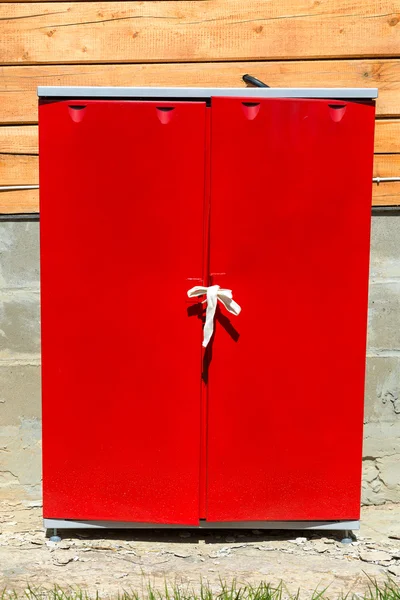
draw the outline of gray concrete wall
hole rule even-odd
[[[365,504],[381,504],[386,501],[400,502],[400,216],[378,216],[373,218],[372,233],[370,276],[367,367],[364,427],[363,498]]]
[[[40,339],[39,316],[39,223],[11,222],[0,222],[0,497],[23,497],[27,502],[40,498],[41,457],[40,416]],[[380,504],[386,501],[400,502],[400,268],[400,216],[382,216],[373,218],[371,261],[371,269],[364,454],[363,501],[368,504]]]
[[[0,222],[0,498],[21,496],[33,500],[39,497],[41,490],[41,448],[40,347],[39,244],[39,226],[37,222]]]

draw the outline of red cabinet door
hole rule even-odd
[[[40,148],[43,383],[44,512],[46,518],[197,524],[199,515],[200,381],[201,323],[189,318],[186,289],[203,281],[203,239],[205,104],[185,102],[75,101],[43,102],[40,107]]]
[[[211,224],[210,265],[212,283],[233,289],[233,297],[242,307],[241,315],[232,318],[221,310],[217,322],[209,369],[207,519],[211,521],[355,519],[359,518],[370,217],[374,116],[373,104],[321,100],[283,100],[267,99],[254,102],[238,99],[214,98],[212,104],[211,155]]]

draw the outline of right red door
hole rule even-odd
[[[326,520],[359,519],[369,250],[373,147],[374,109],[372,104],[323,100],[264,99],[253,103],[235,98],[212,99],[210,268],[211,283],[232,289],[234,298],[242,307],[242,314],[228,319],[223,309],[218,313],[208,374],[207,521],[276,520]]]

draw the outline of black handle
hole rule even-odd
[[[248,74],[244,74],[242,78],[244,82],[252,85],[256,87],[263,87],[267,88],[271,87],[269,86],[255,77]]]

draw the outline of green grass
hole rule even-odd
[[[317,589],[310,594],[303,593],[299,590],[294,594],[289,593],[282,581],[277,587],[265,582],[257,585],[239,585],[236,581],[229,585],[221,582],[218,590],[212,589],[208,584],[202,584],[197,592],[191,586],[167,585],[161,590],[148,585],[143,591],[125,590],[113,595],[101,595],[96,591],[92,592],[78,588],[64,589],[58,586],[48,589],[36,589],[28,586],[23,593],[5,589],[0,592],[0,600],[287,600],[352,600],[400,600],[400,587],[393,579],[387,579],[384,583],[379,583],[375,580],[368,578],[366,590],[363,594],[350,592],[332,596],[328,588]]]

